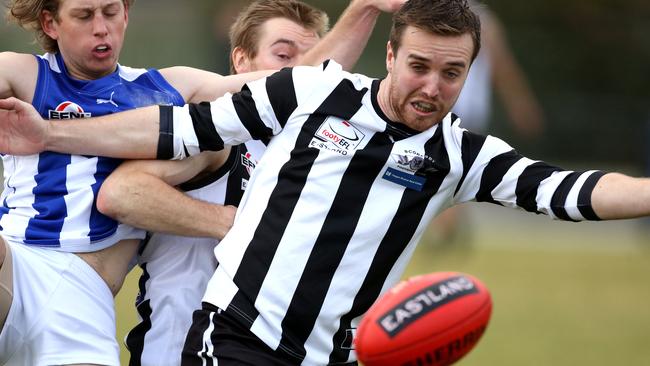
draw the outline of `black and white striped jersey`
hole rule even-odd
[[[591,208],[590,193],[603,172],[572,172],[523,157],[504,142],[494,137],[476,135],[459,127],[459,119],[451,113],[438,124],[423,132],[413,131],[402,124],[389,121],[376,103],[380,80],[344,72],[338,64],[330,61],[319,67],[299,67],[283,70],[267,78],[250,83],[237,94],[225,96],[211,103],[181,107],[161,107],[161,128],[174,131],[161,131],[161,153],[178,157],[227,144],[237,144],[249,139],[273,136],[251,179],[249,189],[245,192],[232,230],[214,251],[220,264],[208,285],[204,300],[236,316],[268,345],[302,357],[307,365],[335,364],[355,360],[352,340],[360,318],[381,293],[398,281],[422,233],[432,218],[447,207],[466,201],[489,202],[567,220],[599,219]]]
[[[149,234],[146,242],[141,248],[137,259],[142,271],[139,282],[139,293],[136,302],[136,307],[139,317],[139,322],[127,335],[125,341],[130,353],[131,364],[154,365],[180,365],[184,338],[178,336],[186,334],[191,324],[193,311],[201,307],[201,301],[209,280],[217,266],[213,251],[218,242],[214,239],[202,237],[187,237],[155,232]],[[259,141],[249,141],[244,144],[232,147],[228,158],[221,168],[181,185],[180,189],[193,198],[216,204],[238,206],[251,174],[266,147]]]

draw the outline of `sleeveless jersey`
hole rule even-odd
[[[83,252],[100,250],[126,238],[127,233],[130,229],[99,213],[95,205],[98,191],[103,181],[121,162],[117,159],[44,152],[36,155],[24,156],[3,155],[4,173],[4,187],[0,203],[0,233],[25,244],[73,252]],[[96,80],[75,80],[68,74],[61,54],[47,54],[37,57],[39,66],[37,83],[32,103],[44,119],[62,119],[85,118],[113,113],[149,105],[183,105],[184,99],[156,70],[135,69],[119,65],[114,73]]]
[[[179,365],[184,339],[178,334],[186,334],[192,322],[192,312],[201,307],[201,303],[208,281],[218,265],[213,251],[219,241],[209,238],[186,237],[152,232],[138,259],[139,264],[143,271],[139,281],[140,289],[136,303],[140,321],[127,335],[126,341],[131,357],[131,364],[154,365]],[[244,144],[233,146],[227,162],[219,169],[195,181],[180,186],[190,197],[217,204],[238,206],[251,174],[266,147],[261,141],[249,141]]]

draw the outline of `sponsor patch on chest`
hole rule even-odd
[[[87,118],[91,117],[91,113],[86,113],[82,107],[75,103],[70,101],[66,101],[61,103],[53,110],[48,110],[48,118],[54,120],[70,119],[79,118]]]
[[[338,153],[342,155],[348,155],[356,150],[365,137],[363,133],[349,122],[340,118],[329,116],[319,128],[308,146],[314,148],[321,150],[326,150]]]

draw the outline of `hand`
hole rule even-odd
[[[45,140],[47,135],[49,123],[43,119],[32,105],[12,97],[13,98],[0,99],[0,153],[16,155],[29,155],[41,152],[45,150]]]
[[[228,205],[229,206],[212,205],[217,210],[217,214],[215,218],[218,223],[215,227],[219,229],[219,234],[217,235],[217,239],[221,240],[227,233],[233,225],[234,223],[237,207]]]
[[[393,13],[400,9],[401,7],[407,0],[369,0],[367,4],[376,8],[381,11],[389,13]]]

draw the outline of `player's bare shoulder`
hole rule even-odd
[[[24,101],[31,102],[35,89],[38,73],[38,64],[35,56],[30,54],[10,52],[0,52],[0,98],[5,98],[13,96],[18,98]]]

